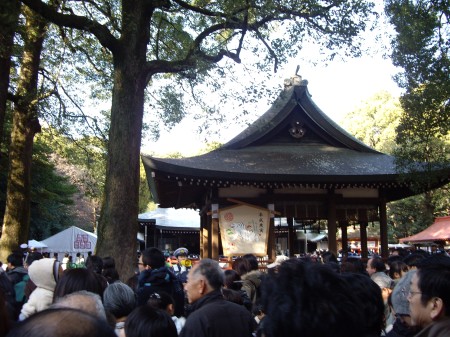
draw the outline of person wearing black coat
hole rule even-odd
[[[224,282],[224,273],[216,261],[209,259],[203,259],[192,268],[188,275],[188,280],[185,285],[188,301],[190,305],[190,313],[182,330],[179,337],[204,337],[208,336],[223,337],[237,336],[242,337],[250,337],[256,329],[256,322],[250,312],[242,306],[225,300],[221,292],[221,288]]]
[[[184,293],[182,285],[177,278],[166,265],[164,255],[159,249],[152,247],[143,251],[139,259],[139,263],[138,264],[140,272],[138,277],[137,296],[137,304],[140,305],[146,304],[150,297],[150,295],[154,293],[165,292],[169,294],[174,298],[175,304],[175,316],[179,317],[184,315]]]

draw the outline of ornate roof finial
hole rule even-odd
[[[297,65],[295,73],[295,75],[290,78],[284,80],[284,85],[286,90],[287,89],[292,86],[298,86],[302,85],[302,77],[299,75],[298,74],[300,67],[300,65]]]

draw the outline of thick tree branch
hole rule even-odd
[[[114,53],[118,47],[118,40],[112,35],[107,27],[85,17],[72,14],[68,15],[57,12],[55,9],[39,0],[19,0],[23,3],[51,22],[57,25],[78,29],[89,32],[96,36],[104,47],[109,49]]]
[[[263,26],[268,22],[273,21],[274,17],[267,17],[262,20],[249,25],[248,23],[247,16],[245,16],[245,20],[240,22],[232,21],[233,22],[227,21],[210,26],[200,33],[193,42],[190,50],[184,59],[175,61],[171,61],[155,60],[147,62],[144,72],[146,73],[147,82],[150,80],[151,76],[157,73],[168,73],[172,72],[176,73],[190,69],[196,66],[198,60],[201,59],[210,63],[218,63],[225,57],[227,57],[238,63],[241,62],[239,54],[240,54],[245,36],[248,31],[257,31],[257,29]],[[222,48],[213,55],[209,55],[202,51],[200,47],[203,41],[210,37],[213,34],[226,29],[242,30],[237,52],[232,52]]]
[[[180,6],[180,7],[189,11],[211,17],[223,18],[224,19],[229,18],[230,14],[226,14],[222,12],[212,11],[189,4],[184,1],[178,0],[173,0],[173,2]]]

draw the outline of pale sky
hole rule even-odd
[[[300,65],[299,75],[304,79],[308,80],[308,88],[313,100],[320,109],[335,121],[339,123],[345,115],[366,100],[378,92],[385,90],[398,97],[401,92],[392,77],[397,71],[388,58],[384,59],[379,55],[372,57],[364,57],[357,59],[351,59],[345,62],[339,61],[333,62],[327,66]],[[187,156],[194,155],[205,145],[202,137],[197,135],[192,127],[192,132],[186,132],[189,124],[188,120],[183,122],[169,133],[164,132],[157,143],[150,146],[153,150],[157,149],[157,155],[173,152],[180,152]],[[284,78],[289,78],[294,74],[296,65],[294,60],[280,72],[274,80],[282,82]],[[226,142],[239,133],[244,127],[232,129],[227,128],[227,133],[211,140]],[[258,114],[263,114],[270,106],[264,106]],[[142,150],[145,152],[145,145]]]
[[[383,58],[383,54],[389,53],[390,35],[393,29],[383,19],[378,22],[376,31],[364,33],[364,44],[370,51],[371,55],[358,58],[347,58],[343,61],[337,58],[326,64],[313,65],[311,61],[321,59],[321,54],[314,42],[304,45],[296,58],[292,60],[275,74],[270,75],[274,88],[283,84],[284,79],[292,77],[295,72],[297,65],[300,65],[299,75],[308,82],[308,89],[316,105],[333,120],[339,124],[346,114],[352,111],[364,101],[382,90],[388,91],[395,97],[400,95],[401,91],[391,77],[401,70],[395,68],[390,59]],[[180,152],[186,156],[198,155],[198,150],[205,147],[204,137],[196,134],[194,126],[190,126],[192,121],[187,118],[170,132],[162,132],[160,139],[157,143],[142,144],[142,152],[154,151],[158,157],[167,153]],[[208,140],[226,143],[243,130],[246,126],[234,127],[228,123],[218,130],[222,130]],[[265,112],[271,106],[262,104],[255,113],[254,120]],[[379,2],[377,10],[382,14],[382,2]],[[238,116],[239,112],[234,107],[231,112]]]

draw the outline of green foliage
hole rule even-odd
[[[391,203],[388,206],[388,231],[389,241],[396,243],[401,238],[413,235],[427,228],[433,223],[436,216],[440,216],[445,209],[441,208],[440,213],[437,209],[438,202],[449,198],[442,199],[441,190],[438,190],[422,194]]]
[[[231,1],[203,2],[194,2],[200,6],[189,11],[173,5],[171,15],[167,20],[172,20],[166,29],[189,32],[189,40],[195,40],[195,34],[201,34],[202,29],[213,32],[202,42],[200,49],[204,56],[200,55],[195,59],[195,65],[166,78],[170,78],[176,92],[184,94],[183,108],[196,107],[193,111],[200,126],[198,131],[206,135],[215,133],[215,126],[229,120],[240,123],[245,123],[244,116],[252,111],[245,110],[248,104],[264,101],[271,102],[279,92],[280,88],[268,88],[267,84],[272,72],[277,71],[278,65],[295,56],[308,39],[321,46],[323,58],[333,59],[338,52],[346,54],[359,55],[360,41],[357,37],[357,32],[367,29],[372,7],[370,2],[353,1],[341,2],[321,2],[313,1],[300,3],[296,1],[265,1],[255,4],[239,1]],[[157,34],[155,31],[154,36],[158,35],[159,41],[157,50],[174,43],[166,40],[176,34]],[[162,104],[156,105],[154,100],[150,106],[162,116],[172,111],[169,104],[166,110]],[[239,114],[232,107],[229,112],[224,109],[226,102],[245,102],[246,107],[239,105]],[[172,126],[160,118],[153,122],[153,130],[159,132],[162,120],[166,126]],[[223,53],[230,58],[213,64],[214,56]],[[178,42],[176,51],[170,50],[171,55],[178,55],[178,50],[185,46]],[[240,39],[245,35],[244,45],[240,46]],[[160,83],[159,77],[155,77],[153,83]],[[220,29],[220,24],[230,28]],[[343,20],[339,13],[346,13]],[[152,96],[160,97],[160,92]],[[204,15],[210,11],[212,15]],[[168,86],[164,82],[163,89]],[[192,51],[192,45],[187,50]],[[152,93],[157,89],[151,88]],[[360,20],[363,16],[367,20]],[[235,60],[239,65],[233,64]],[[217,27],[217,31],[212,30]]]
[[[164,86],[159,92],[155,101],[159,108],[157,109],[158,117],[162,120],[164,124],[170,128],[174,127],[181,122],[186,113],[186,111],[183,100],[183,95],[179,91],[179,89],[173,86]]]
[[[211,142],[208,142],[205,146],[205,147],[200,150],[200,154],[202,154],[210,152],[217,149],[223,145],[222,143],[215,141]]]
[[[72,207],[73,203],[72,198],[77,189],[74,185],[69,182],[68,178],[61,175],[56,172],[54,165],[50,163],[50,159],[53,149],[37,139],[34,146],[32,177],[31,194],[31,213],[30,232],[29,237],[38,240],[43,239],[58,232],[59,231],[72,225],[74,215]],[[0,199],[1,203],[0,216],[3,217],[4,211],[4,203],[6,190],[7,168],[7,157],[2,155],[0,174]]]
[[[140,167],[140,176],[139,197],[139,213],[142,213],[148,210],[151,206],[150,204],[153,203],[146,176],[144,167],[141,160]]]
[[[398,75],[397,80],[400,86],[405,88],[409,91],[416,89],[425,84],[444,84],[449,82],[449,50],[450,46],[448,42],[449,37],[449,4],[447,0],[391,0],[386,2],[386,12],[398,33],[392,42],[393,48],[392,57],[394,64],[403,68],[404,72]]]
[[[388,205],[389,222],[388,231],[390,242],[398,243],[398,239],[416,234],[424,230],[434,223],[436,217],[449,216],[449,185],[445,187],[399,201],[394,202]]]
[[[396,129],[399,124],[402,111],[398,98],[394,98],[390,93],[382,91],[376,94],[365,101],[353,111],[349,113],[342,119],[341,126],[350,133],[367,145],[383,153],[392,154],[395,147]]]
[[[60,134],[55,129],[47,128],[42,130],[42,133],[38,135],[38,139],[47,146],[51,148],[54,154],[58,156],[57,160],[62,163],[66,162],[67,166],[65,173],[79,188],[86,196],[98,203],[102,198],[104,186],[106,159],[106,145],[102,140],[95,137],[87,136],[82,136],[78,139],[72,139]]]
[[[77,187],[77,191],[89,199],[94,207],[98,208],[102,200],[105,180],[106,152],[105,144],[99,138],[85,136],[75,140],[60,134],[54,129],[46,128],[36,137],[40,144],[50,149],[54,159],[58,162],[58,169],[63,173],[66,178],[71,180]],[[151,201],[151,197],[143,166],[141,163],[140,176],[139,201],[139,211],[142,212],[148,208]],[[69,213],[66,217],[72,217],[73,215]]]
[[[344,117],[341,124],[347,131],[366,144],[381,152],[389,154],[398,153],[406,149],[396,145],[396,130],[404,115],[398,99],[385,92],[380,92],[370,98]],[[395,243],[401,238],[415,234],[423,230],[433,223],[435,217],[449,215],[449,208],[448,185],[437,189],[401,200],[389,203],[387,209],[389,222],[388,231],[389,241]],[[416,158],[423,155],[419,145]],[[405,150],[412,153],[412,145]],[[448,145],[449,141],[443,146]]]
[[[180,152],[171,152],[173,153],[168,153],[163,157],[168,158],[182,158],[185,156]]]
[[[398,164],[400,172],[415,172],[425,170],[430,174],[417,176],[417,188],[430,186],[437,182],[438,177],[432,173],[437,169],[448,167],[449,161],[449,155],[447,143],[450,127],[450,107],[449,103],[450,91],[450,57],[449,5],[447,0],[431,1],[390,0],[386,2],[386,12],[395,28],[397,33],[392,42],[393,49],[392,58],[395,65],[403,68],[403,72],[397,75],[396,82],[406,90],[401,99],[401,104],[404,111],[398,129],[397,142],[399,146],[396,154],[399,159]],[[420,161],[425,165],[419,166],[415,163]]]

